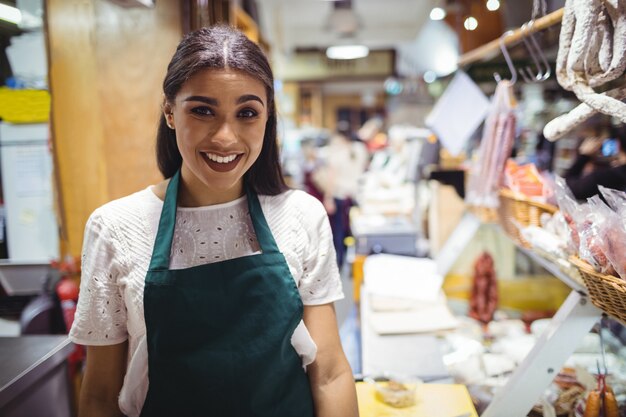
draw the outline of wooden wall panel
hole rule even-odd
[[[155,137],[162,96],[162,83],[167,66],[181,37],[180,8],[175,1],[158,1],[156,10],[136,9],[121,9],[114,4],[102,0],[96,2],[95,58],[98,63],[98,86],[104,130],[104,149],[108,173],[108,195],[110,199],[127,195],[161,179],[156,167],[155,154]]]
[[[50,66],[49,72],[52,101],[52,131],[58,191],[60,195],[62,226],[62,250],[64,254],[79,255],[81,248],[84,225],[91,212],[101,204],[143,188],[159,180],[154,154],[154,141],[161,97],[161,85],[166,66],[181,36],[180,4],[176,1],[158,1],[154,9],[125,9],[104,0],[46,0],[46,20]]]

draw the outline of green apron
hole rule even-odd
[[[303,304],[284,257],[279,251],[262,211],[257,195],[246,187],[250,215],[262,253],[178,270],[169,270],[170,250],[174,232],[180,171],[177,171],[168,185],[150,265],[145,281],[144,310],[147,334],[149,372],[149,387],[141,416],[246,417],[250,416],[269,417],[310,417],[314,415],[312,398],[308,378],[303,369],[301,360],[291,344],[291,338],[303,315]]]

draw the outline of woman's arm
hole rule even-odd
[[[316,417],[358,417],[358,410],[355,385],[350,366],[344,354],[340,341],[333,303],[315,306],[305,306],[303,319],[306,326],[317,346],[317,353],[315,361],[307,367],[314,402]]]
[[[82,382],[79,401],[79,417],[113,417],[122,416],[118,403],[118,396],[122,386],[127,363],[127,341],[116,345],[98,346],[87,346],[85,373]]]

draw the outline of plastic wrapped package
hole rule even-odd
[[[607,267],[596,269],[600,272],[611,275],[619,275],[621,278],[626,279],[626,226],[622,216],[610,208],[601,200],[599,196],[595,196],[589,199],[589,206],[599,220],[598,229],[598,234],[597,243],[611,267]]]
[[[580,244],[579,235],[577,228],[576,218],[579,212],[579,205],[567,185],[563,178],[557,177],[555,180],[555,187],[554,191],[557,204],[569,228],[570,239],[568,241],[568,253],[575,256],[578,252]]]
[[[609,207],[604,204],[600,197],[597,195],[588,199],[588,204],[580,205],[578,209],[578,219],[576,222],[580,241],[579,252],[580,258],[592,265],[595,270],[603,274],[612,275],[616,273],[605,252],[605,245],[604,236],[611,211]]]
[[[602,186],[598,186],[599,189],[604,199],[607,203],[613,210],[619,214],[623,221],[626,221],[626,193],[622,191],[617,190],[608,188]]]

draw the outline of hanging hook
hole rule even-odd
[[[505,38],[511,35],[513,31],[507,31],[501,35],[499,40],[500,48],[507,64],[508,68],[511,73],[511,77],[510,81],[511,85],[515,84],[517,80],[517,72],[513,64],[510,56],[505,44]],[[494,72],[494,77],[497,82],[503,81],[499,73]]]
[[[542,74],[542,76],[536,79],[541,82],[546,80],[550,77],[551,73],[551,68],[545,55],[534,34],[531,30],[535,22],[535,19],[531,19],[527,24],[527,29],[530,35],[529,37],[531,42],[534,46],[534,48],[538,55],[544,67]]]
[[[539,63],[536,52],[533,45],[529,41],[527,37],[529,36],[529,26],[530,22],[526,22],[521,27],[521,38],[536,68],[536,73],[534,75],[529,65],[517,71],[522,75],[522,77],[526,83],[533,83],[542,80],[544,76],[543,71]]]

